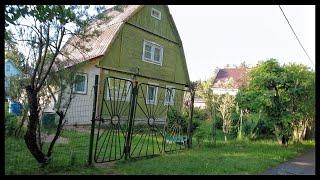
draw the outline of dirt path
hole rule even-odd
[[[315,175],[315,149],[309,151],[301,156],[284,163],[279,165],[276,167],[269,169],[263,173],[261,174],[264,175]]]

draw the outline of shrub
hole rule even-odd
[[[187,118],[180,112],[173,108],[168,111],[168,126],[170,127],[175,123],[181,124],[183,132],[186,132],[187,130]]]
[[[216,119],[216,124],[215,124],[217,129],[218,129],[222,130],[223,122],[222,118],[220,114],[221,113],[217,113],[215,117]]]
[[[8,136],[13,136],[15,132],[15,131],[18,127],[18,120],[17,116],[14,115],[9,113],[6,113],[5,116],[5,135]]]
[[[200,145],[202,144],[204,139],[207,138],[207,133],[205,129],[201,127],[200,128],[199,127],[193,136],[197,139],[196,140],[197,144]]]
[[[206,111],[206,110],[198,108],[194,108],[193,113],[193,119],[201,120],[205,120],[208,119],[208,115]]]
[[[184,112],[176,111],[178,110],[171,108],[168,112],[168,123],[169,127],[173,125],[172,124],[176,122],[177,123],[181,124],[182,128],[182,130],[185,134],[187,132],[189,120],[189,114],[188,112]],[[192,124],[191,127],[191,132],[193,132],[200,124],[201,119],[200,121],[198,118],[193,118]]]
[[[201,120],[197,119],[194,119],[193,117],[192,123],[191,132],[194,132],[200,125],[201,124]]]

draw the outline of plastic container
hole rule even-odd
[[[42,125],[43,127],[48,129],[52,128],[56,128],[56,124],[55,120],[56,114],[51,112],[45,112],[42,117]]]
[[[17,116],[21,116],[22,112],[22,107],[21,103],[12,101],[9,101],[9,113],[13,114]]]

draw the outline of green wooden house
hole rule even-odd
[[[133,85],[130,81],[137,81],[139,85],[138,103],[141,108],[137,110],[136,119],[147,117],[154,120],[165,116],[165,111],[160,112],[161,107],[163,110],[169,105],[181,106],[184,94],[182,90],[189,86],[190,81],[181,39],[167,5],[128,5],[124,6],[119,6],[106,10],[106,14],[109,19],[107,22],[94,21],[88,28],[98,28],[101,33],[89,41],[76,37],[70,38],[64,47],[62,52],[68,53],[68,56],[73,58],[72,65],[80,66],[77,76],[78,82],[74,86],[75,97],[69,109],[69,123],[90,123],[92,110],[93,92],[92,88],[95,82],[95,78],[99,78],[98,94],[97,99],[97,110],[99,116],[113,116],[117,115],[119,119],[112,119],[118,121],[128,114],[131,90]],[[113,110],[118,112],[109,112],[112,110],[101,106],[112,106],[112,100],[117,99],[126,109],[119,115],[121,109],[115,110],[115,104]],[[76,47],[82,45],[90,50],[85,53],[80,52]],[[147,113],[148,109],[159,108],[159,112]],[[168,92],[166,88],[175,88],[178,89]],[[113,79],[109,77],[115,77],[121,79]],[[153,117],[156,113],[158,117]]]

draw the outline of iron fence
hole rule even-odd
[[[137,82],[117,77],[107,77],[103,84],[103,91],[98,91],[98,78],[96,77],[94,86],[88,89],[87,95],[78,97],[72,100],[64,121],[64,125],[61,133],[53,149],[50,162],[47,169],[50,171],[55,171],[59,168],[67,167],[72,165],[83,166],[89,164],[107,162],[123,159],[147,157],[151,157],[166,153],[182,150],[191,145],[191,135],[190,131],[192,118],[193,99],[194,97],[191,91],[187,89],[172,88],[164,87],[157,85]],[[17,137],[11,135],[5,136],[5,174],[23,174],[34,173],[35,169],[39,168],[39,165],[28,150],[22,136]],[[43,152],[47,152],[49,146],[56,132],[58,116],[54,113],[47,113],[42,116],[53,117],[53,124],[42,120],[39,127],[38,134],[39,143]],[[155,93],[151,98],[151,89]]]

